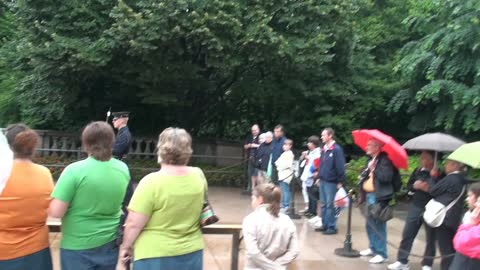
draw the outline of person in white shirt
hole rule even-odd
[[[262,184],[255,187],[252,193],[252,200],[251,204],[254,211],[245,218],[243,222],[243,232],[245,244],[245,255],[246,261],[244,270],[286,270],[288,265],[298,256],[299,250],[297,240],[296,227],[290,218],[284,214],[280,213],[281,190],[273,184]]]
[[[316,135],[308,137],[307,143],[308,151],[303,152],[300,160],[304,160],[302,162],[303,172],[300,178],[302,181],[302,193],[304,198],[305,206],[304,214],[311,217],[308,222],[316,228],[319,228],[323,226],[321,217],[319,215],[321,211],[317,211],[318,205],[318,196],[315,197],[313,195],[315,194],[309,194],[309,190],[313,189],[315,175],[318,171],[318,169],[321,151],[320,146],[320,138]],[[314,193],[318,195],[318,191]]]
[[[290,183],[293,177],[294,172],[293,169],[294,155],[291,149],[293,145],[293,141],[290,139],[286,139],[282,147],[284,152],[281,155],[275,162],[275,165],[277,169],[279,185],[281,189],[282,193],[282,198],[281,207],[285,214],[288,210],[291,196],[290,187]]]
[[[0,196],[9,178],[13,165],[13,159],[14,161],[13,153],[10,148],[8,144],[7,140],[1,131],[0,132]]]

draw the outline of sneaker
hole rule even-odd
[[[433,267],[424,265],[423,267],[422,265],[422,270],[432,270],[432,268]]]
[[[370,249],[365,249],[367,250],[360,251],[360,255],[363,256],[373,256],[374,254],[372,250]]]
[[[299,210],[299,213],[302,214],[307,214],[308,212],[308,207],[302,210]]]
[[[309,224],[313,225],[317,223],[319,221],[321,221],[321,218],[317,216],[314,217],[308,220]]]
[[[280,213],[285,214],[286,214],[287,210],[286,208],[281,208],[280,211]]]
[[[323,223],[321,219],[314,224],[313,225],[314,228],[318,228],[323,227]]]
[[[325,235],[335,235],[339,232],[337,230],[333,229],[329,229],[325,231],[322,233]]]
[[[391,270],[409,270],[410,268],[408,264],[404,264],[398,261],[394,263],[387,266],[388,269]]]
[[[327,229],[326,228],[322,226],[323,227],[315,228],[316,233],[317,232],[323,232]]]
[[[377,255],[374,257],[370,260],[369,259],[369,263],[374,264],[380,264],[385,262],[389,259],[382,257],[384,256],[378,255]]]
[[[305,214],[304,215],[305,217],[309,219],[314,217],[318,215],[308,212]]]

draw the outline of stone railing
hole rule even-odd
[[[193,151],[192,162],[216,166],[228,166],[242,162],[242,157],[243,149],[241,143],[223,141],[212,139],[194,139],[193,146]],[[38,150],[38,155],[43,156],[57,156],[81,159],[86,156],[85,152],[81,148],[80,133],[72,133],[48,130],[36,130],[39,135],[40,139]],[[133,141],[128,155],[129,159],[156,159],[156,139],[135,137]]]

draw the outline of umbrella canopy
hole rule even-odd
[[[441,133],[429,133],[416,137],[407,141],[403,146],[405,149],[414,150],[427,150],[439,152],[452,152],[464,144],[465,142],[457,138],[447,134]]]
[[[386,152],[389,158],[392,162],[395,167],[399,168],[408,169],[408,156],[405,149],[397,142],[391,136],[387,135],[380,131],[376,129],[361,129],[359,130],[353,130],[352,134],[355,144],[364,150],[366,149],[367,144],[369,139],[375,139],[383,143],[382,151]]]
[[[12,151],[11,151],[6,139],[1,131],[0,132],[0,196],[2,192],[10,175],[13,163],[13,155]]]
[[[480,141],[479,141],[471,143],[465,144],[460,147],[456,150],[450,155],[449,155],[447,159],[457,161],[477,169],[480,168]]]

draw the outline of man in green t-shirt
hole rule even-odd
[[[106,122],[95,122],[88,125],[82,133],[82,144],[89,155],[87,159],[70,164],[62,173],[56,185],[52,195],[53,199],[50,206],[49,215],[58,218],[62,218],[62,235],[60,256],[62,270],[98,269],[97,268],[114,270],[118,259],[118,249],[115,243],[117,229],[121,212],[121,205],[124,198],[127,185],[130,178],[127,166],[122,162],[113,158],[111,154],[114,137],[113,129]]]

